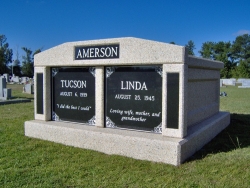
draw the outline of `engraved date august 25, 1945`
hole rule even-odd
[[[137,100],[141,100],[143,99],[145,101],[155,101],[155,96],[145,96],[141,97],[140,95],[134,95],[134,97],[131,97],[131,95],[120,94],[116,94],[115,97],[115,99],[132,100],[131,99]]]

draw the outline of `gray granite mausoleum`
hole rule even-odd
[[[99,40],[70,42],[59,45],[35,55],[34,67],[35,71],[34,80],[34,101],[35,105],[34,120],[25,122],[25,136],[42,139],[77,147],[99,151],[108,154],[116,154],[143,160],[179,165],[201,148],[212,139],[230,123],[230,113],[219,111],[220,71],[223,67],[223,63],[187,55],[186,47],[136,38],[115,38]]]

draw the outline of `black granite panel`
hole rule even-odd
[[[37,88],[36,95],[36,100],[37,114],[42,114],[44,113],[43,102],[43,73],[37,73],[36,88]]]
[[[79,122],[91,124],[94,124],[95,114],[95,68],[88,68],[80,67],[76,68],[62,67],[60,68],[52,68],[52,119],[56,121],[60,121],[60,120],[64,121]]]
[[[179,129],[178,128],[179,120],[178,122],[179,116],[179,73],[167,73],[167,128]]]
[[[106,67],[105,72],[106,76],[105,89],[105,107],[106,123],[106,127],[113,127],[134,129],[158,132],[162,132],[157,128],[161,129],[162,113],[162,66],[121,66],[119,67]]]

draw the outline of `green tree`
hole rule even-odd
[[[234,68],[235,68],[237,63],[236,64],[234,56],[232,56],[231,49],[231,43],[229,42],[224,42],[220,41],[220,42],[214,44],[214,60],[221,61],[224,63],[224,67],[225,68],[221,69],[220,74],[222,78],[228,78],[232,77],[232,72]]]
[[[214,56],[212,55],[214,55],[213,50],[214,52],[214,42],[207,42],[203,43],[200,51],[199,52],[202,57],[205,58],[209,59],[214,60]]]
[[[5,35],[0,35],[0,72],[1,74],[5,73],[9,73],[9,71],[8,64],[12,62],[12,56],[13,54],[12,49],[9,49],[9,44],[5,41],[7,41],[7,39]]]
[[[21,48],[25,51],[26,55],[21,58],[23,58],[22,65],[22,71],[23,75],[30,77],[33,77],[34,73],[34,55],[41,52],[41,49],[36,50],[33,54],[31,50],[25,47],[23,47]]]
[[[250,56],[250,36],[249,34],[246,34],[236,37],[235,41],[233,43],[232,48],[232,52],[235,57],[238,61],[239,62],[243,60],[243,61],[248,60],[249,60]]]
[[[187,48],[189,56],[190,55],[194,55],[194,50],[196,49],[195,46],[194,42],[191,40],[189,40],[187,44],[184,46]]]
[[[241,61],[235,69],[233,70],[232,75],[235,78],[250,78],[250,68],[249,63],[245,61]]]
[[[239,78],[250,78],[250,35],[248,34],[243,34],[245,35],[238,36],[233,43],[232,48],[232,54],[236,60],[237,66],[234,71],[234,77]]]
[[[216,43],[214,42],[207,42],[203,43],[201,50],[199,52],[203,58],[207,58],[213,60],[222,61],[224,64],[224,68],[222,69],[220,73],[222,78],[230,78],[232,75],[232,70],[235,68],[236,64],[234,56],[232,55],[231,48],[231,43],[229,42],[223,42],[221,41]]]

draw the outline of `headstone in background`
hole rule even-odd
[[[11,90],[10,88],[6,88],[6,78],[1,77],[0,80],[0,99],[2,100],[6,100],[11,98]]]
[[[2,77],[6,78],[6,82],[10,82],[9,78],[9,74],[6,73],[2,75],[4,76]]]
[[[6,79],[2,77],[0,79],[0,98],[4,96],[3,88],[4,90],[6,87]]]
[[[33,94],[34,92],[33,93],[33,88],[34,88],[32,84],[25,84],[23,88],[23,92],[26,93]]]
[[[4,77],[0,77],[0,105],[10,104],[24,102],[28,102],[32,101],[29,99],[25,99],[19,98],[17,99],[13,98],[13,100],[11,94],[11,90],[10,88],[6,88],[7,83],[6,82],[6,78]],[[12,100],[7,100],[10,99]]]
[[[20,79],[19,76],[13,76],[12,78],[12,82],[16,83],[20,83]]]
[[[26,84],[29,80],[29,78],[27,77],[21,77],[21,84]]]
[[[12,98],[11,97],[11,89],[10,88],[7,88],[3,89],[3,98],[5,98],[5,100],[8,99]]]
[[[236,80],[237,79],[232,78],[230,79],[221,79],[223,84],[224,85],[228,85],[235,86]]]
[[[238,78],[236,83],[241,84],[242,84],[242,82],[246,79],[244,78]]]
[[[250,88],[250,79],[243,79],[241,80],[242,86],[238,86],[238,88]]]

